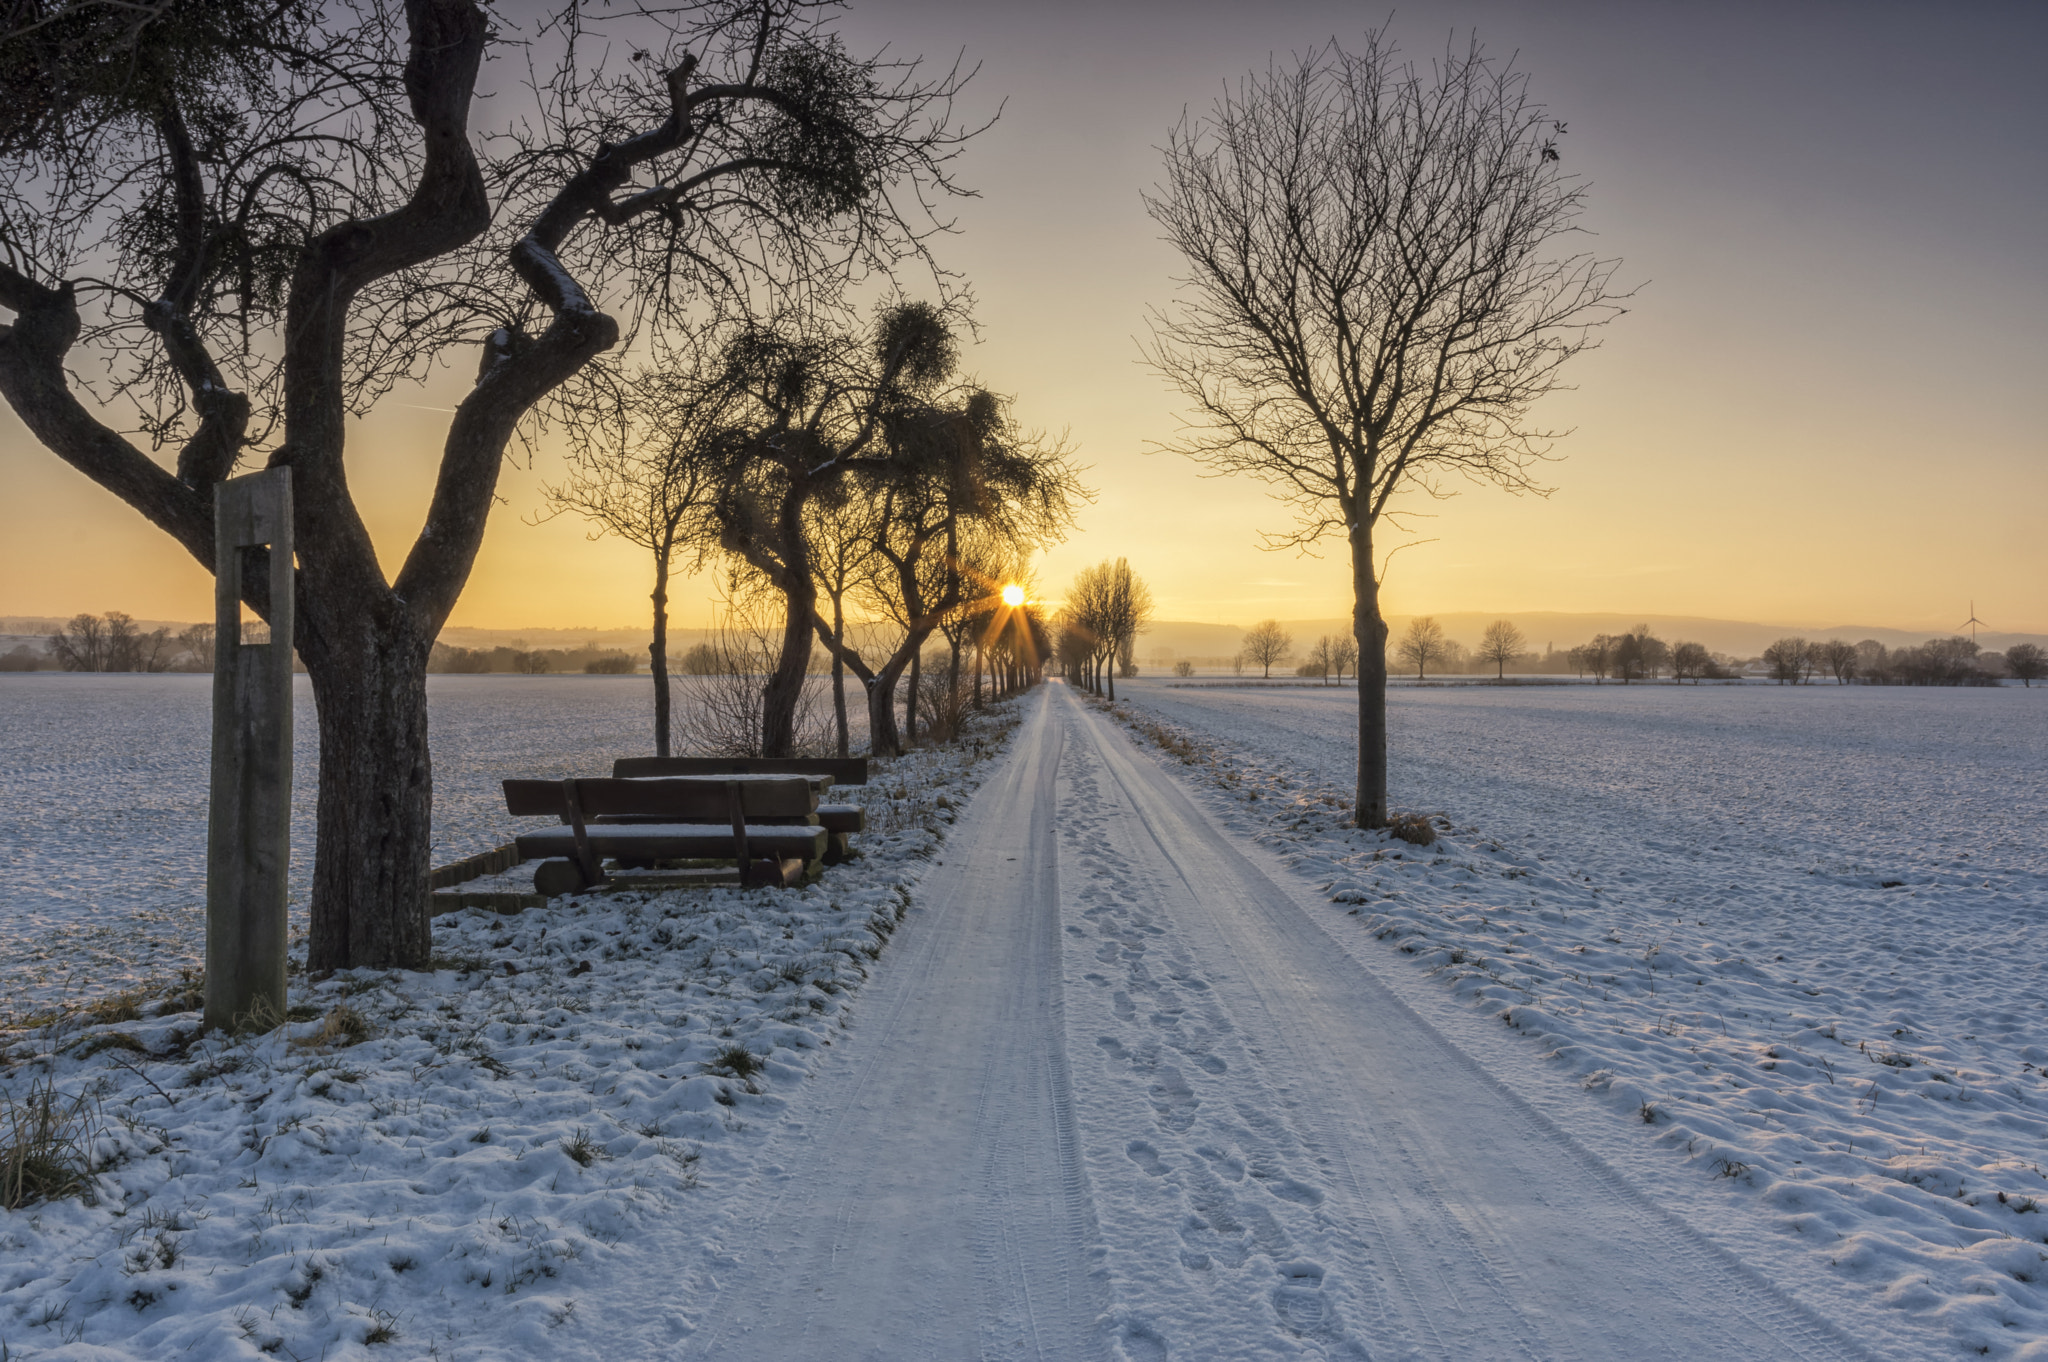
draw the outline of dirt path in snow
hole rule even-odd
[[[731,1260],[682,1355],[743,1359],[1166,1358],[1815,1358],[1857,1355],[1804,1311],[1665,1213],[1504,1088],[1384,988],[1313,921],[1296,887],[1266,873],[1115,727],[1058,685],[1046,687],[1003,773],[986,784],[957,826],[840,1053],[796,1102],[775,1138],[778,1182],[724,1245]]]

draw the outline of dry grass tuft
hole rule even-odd
[[[318,1049],[347,1048],[370,1038],[372,1032],[370,1023],[358,1010],[348,1003],[340,1003],[325,1014],[317,1031],[307,1036],[294,1039],[289,1043],[293,1049]]]
[[[83,1094],[66,1101],[50,1080],[33,1083],[21,1102],[5,1096],[0,1114],[0,1206],[10,1211],[38,1202],[82,1194],[90,1188],[91,1173],[92,1110]]]
[[[1430,820],[1425,814],[1395,815],[1388,824],[1388,831],[1394,837],[1416,846],[1431,846],[1437,839],[1436,832]]]

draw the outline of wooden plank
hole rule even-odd
[[[618,778],[641,778],[659,776],[689,776],[815,774],[829,775],[835,785],[865,785],[868,781],[868,759],[864,757],[847,759],[807,757],[779,758],[643,757],[617,759],[612,775]]]
[[[515,816],[552,816],[567,822],[568,810],[560,781],[531,779],[506,779],[502,783],[509,813]]]
[[[632,857],[650,859],[732,858],[738,853],[731,827],[702,824],[590,824],[585,833],[593,853],[602,857]],[[801,856],[808,861],[822,857],[830,837],[822,827],[750,824],[746,825],[748,847],[758,855]],[[572,830],[560,826],[519,836],[517,846],[528,859],[573,856],[575,841]]]
[[[578,781],[578,789],[586,814],[609,817],[637,817],[658,816],[681,822],[728,821],[733,790],[737,790],[746,817],[809,817],[818,808],[816,789],[801,776],[748,779],[611,778]]]

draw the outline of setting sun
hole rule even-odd
[[[1006,606],[1013,608],[1022,605],[1025,599],[1024,589],[1018,584],[1010,584],[1003,587],[1001,593],[1001,599]]]

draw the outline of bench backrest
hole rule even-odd
[[[864,785],[868,783],[868,759],[864,757],[843,759],[802,757],[792,758],[643,757],[617,759],[612,775],[616,778],[637,778],[690,775],[828,774],[836,785]]]
[[[508,812],[516,816],[551,816],[567,822],[572,818],[568,785],[572,786],[583,819],[611,816],[652,816],[683,822],[724,823],[730,819],[732,791],[737,790],[745,816],[774,817],[802,816],[816,813],[817,793],[806,779],[796,778],[738,781],[730,783],[690,780],[597,778],[572,780],[507,779],[503,783]]]

